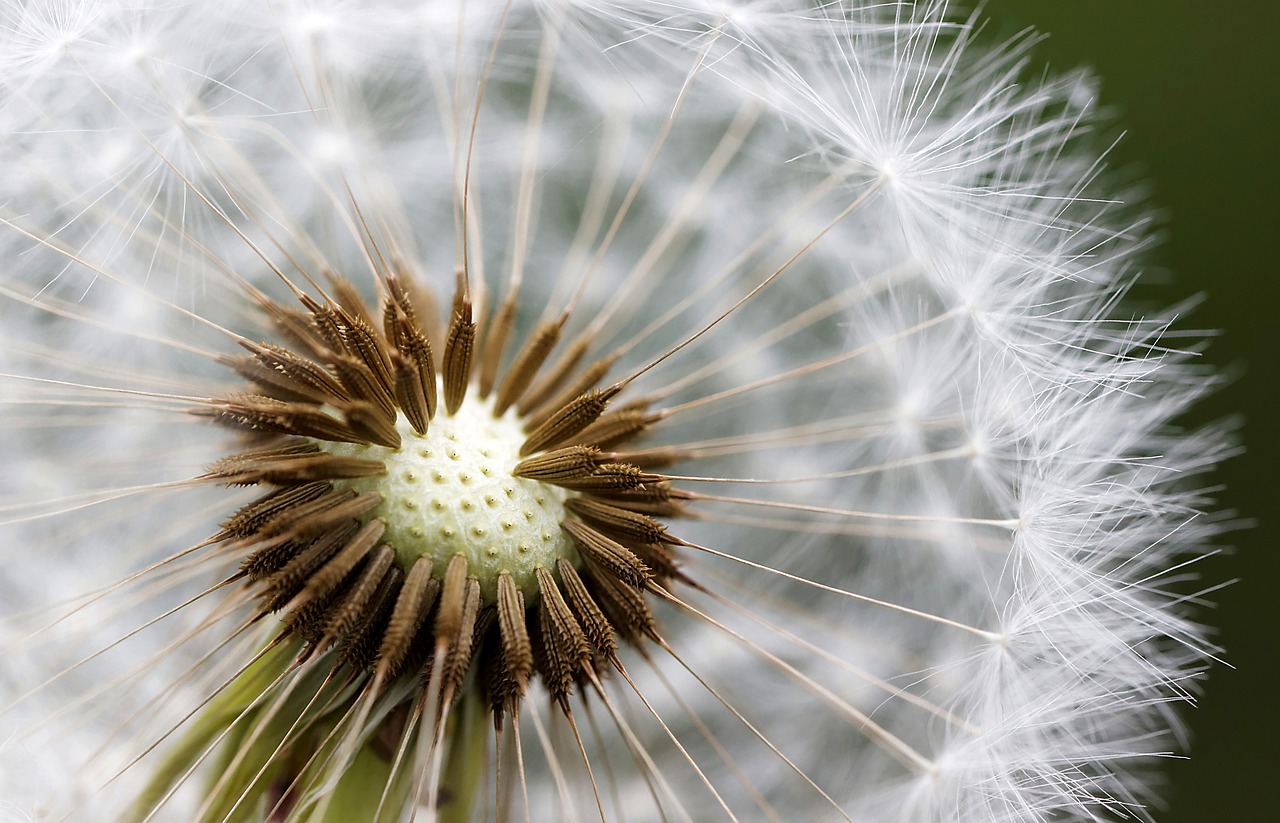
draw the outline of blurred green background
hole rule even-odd
[[[991,0],[983,5],[988,43],[1033,27],[1048,36],[1035,50],[1036,60],[1060,71],[1089,66],[1101,79],[1101,99],[1127,134],[1110,158],[1124,179],[1148,178],[1154,204],[1164,210],[1166,239],[1152,256],[1148,282],[1133,296],[1166,305],[1202,293],[1206,303],[1182,321],[1181,327],[1222,330],[1204,357],[1235,375],[1232,383],[1198,407],[1188,425],[1233,416],[1243,417],[1242,440],[1248,451],[1219,470],[1220,502],[1259,523],[1222,539],[1228,553],[1205,562],[1200,571],[1207,584],[1239,578],[1237,583],[1213,596],[1219,607],[1202,612],[1204,621],[1218,628],[1229,666],[1213,668],[1197,709],[1188,714],[1194,738],[1189,761],[1171,760],[1165,810],[1154,810],[1160,823],[1280,821],[1275,801],[1262,802],[1267,785],[1280,777],[1280,705],[1271,701],[1277,691],[1275,651],[1280,650],[1280,594],[1266,588],[1280,579],[1280,553],[1267,537],[1280,505],[1280,432],[1269,427],[1276,419],[1280,380],[1276,348],[1280,341],[1280,269],[1274,256],[1280,237],[1280,160],[1280,2],[1256,0],[1217,5],[1147,0],[1072,0],[1068,2]]]

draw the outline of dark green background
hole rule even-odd
[[[1280,552],[1268,537],[1280,504],[1280,436],[1274,426],[1280,377],[1275,348],[1280,332],[1280,283],[1277,137],[1280,106],[1280,2],[1253,0],[1213,5],[1187,0],[1074,0],[1058,2],[992,0],[983,6],[988,24],[983,36],[989,43],[1031,26],[1049,36],[1036,49],[1037,60],[1061,71],[1086,65],[1102,78],[1102,100],[1127,134],[1110,159],[1126,180],[1136,174],[1151,181],[1153,202],[1165,211],[1167,240],[1152,255],[1153,285],[1145,285],[1134,297],[1168,304],[1203,292],[1208,298],[1181,326],[1223,330],[1205,356],[1212,364],[1238,372],[1231,384],[1197,408],[1188,423],[1243,417],[1242,440],[1248,451],[1219,470],[1222,503],[1258,524],[1223,538],[1231,554],[1207,560],[1200,571],[1208,583],[1240,578],[1233,586],[1214,595],[1219,608],[1204,611],[1203,620],[1222,629],[1218,638],[1232,667],[1214,667],[1197,709],[1189,714],[1194,738],[1190,761],[1170,761],[1166,810],[1154,810],[1160,823],[1280,821],[1280,801],[1262,802],[1263,795],[1280,776],[1280,705],[1275,675],[1280,592],[1269,588],[1280,580]]]

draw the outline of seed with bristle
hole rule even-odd
[[[589,476],[603,465],[604,457],[601,451],[593,447],[571,446],[523,460],[513,468],[512,473],[517,476],[547,482],[566,481]]]
[[[530,434],[520,450],[522,456],[530,454],[560,445],[595,422],[604,411],[611,399],[621,390],[618,386],[603,390],[593,390],[582,395],[555,412],[542,424]]]
[[[556,485],[579,491],[625,491],[637,489],[647,484],[661,482],[661,476],[644,472],[633,466],[616,463],[607,463],[598,467],[588,475],[556,481]]]
[[[297,506],[305,504],[322,496],[332,488],[328,482],[313,482],[297,487],[277,489],[244,506],[222,525],[227,538],[236,538],[244,541],[254,536],[277,517],[286,515]]]
[[[539,616],[541,644],[546,659],[543,674],[544,681],[553,696],[561,700],[571,692],[572,686],[578,675],[590,661],[590,647],[581,627],[563,598],[551,574],[545,569],[538,569],[539,594]]]
[[[226,362],[245,378],[274,393],[284,393],[283,399],[310,400],[316,402],[331,402],[349,399],[350,395],[337,379],[320,365],[281,346],[270,344],[255,344],[248,341],[241,341],[241,345],[252,353],[246,358],[227,358]]]
[[[389,678],[399,674],[401,667],[410,651],[411,644],[435,603],[440,587],[439,581],[432,577],[432,559],[425,557],[419,559],[410,570],[402,586],[398,588],[392,613],[383,634],[378,652],[378,669],[383,678]]]
[[[617,650],[612,628],[586,586],[571,563],[561,558],[557,567],[564,585],[565,594],[591,645],[596,653],[610,659]]]
[[[498,392],[495,404],[495,414],[505,413],[509,407],[520,399],[559,340],[562,326],[559,322],[546,323],[535,331],[512,365]]]
[[[513,581],[510,574],[505,572],[499,576],[498,595],[498,615],[503,656],[507,676],[513,679],[522,693],[533,664],[532,654],[525,615],[525,606],[523,594]],[[561,558],[560,562],[568,562]]]
[[[649,570],[645,566],[628,548],[604,535],[585,525],[569,521],[564,524],[564,528],[570,533],[589,562],[606,570],[619,580],[641,588],[651,576]]]
[[[470,376],[470,371],[477,326],[471,320],[471,302],[463,302],[460,309],[455,312],[448,331],[444,352],[443,371],[443,390],[446,408],[450,414],[456,413],[465,397]]]
[[[646,544],[662,542],[665,538],[665,529],[657,520],[644,514],[591,498],[579,497],[566,501],[566,507],[574,514],[591,525],[597,530],[621,540]]]
[[[574,371],[589,349],[590,341],[579,336],[545,376],[531,386],[518,404],[520,414],[528,417],[536,426],[545,420],[543,409],[549,414],[572,399],[580,395],[597,384],[609,370],[614,362],[614,358],[605,358],[592,363],[575,376]]]

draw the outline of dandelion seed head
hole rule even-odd
[[[1150,241],[1150,218],[1109,182],[1088,77],[1036,78],[1033,35],[992,45],[942,3],[636,2],[29,3],[0,12],[0,165],[0,287],[3,598],[0,685],[1,768],[40,751],[41,815],[103,808],[119,819],[322,819],[347,802],[418,813],[499,820],[545,817],[905,821],[1092,820],[1149,813],[1157,756],[1184,746],[1177,710],[1214,654],[1178,589],[1221,527],[1198,477],[1231,451],[1222,431],[1178,431],[1171,421],[1213,385],[1173,334],[1175,311],[1131,319],[1122,301]]]

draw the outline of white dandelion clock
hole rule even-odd
[[[1213,382],[1169,342],[1171,316],[1132,321],[1118,303],[1147,245],[1144,215],[1109,194],[1090,132],[1092,94],[1085,77],[1027,83],[1025,42],[985,52],[943,6],[761,3],[128,3],[64,1],[14,5],[0,23],[0,254],[4,605],[0,618],[0,806],[39,820],[203,821],[736,820],[957,821],[1147,819],[1160,755],[1182,749],[1177,711],[1211,654],[1177,584],[1217,531],[1196,480],[1227,452],[1219,432],[1179,432],[1171,422]]]

